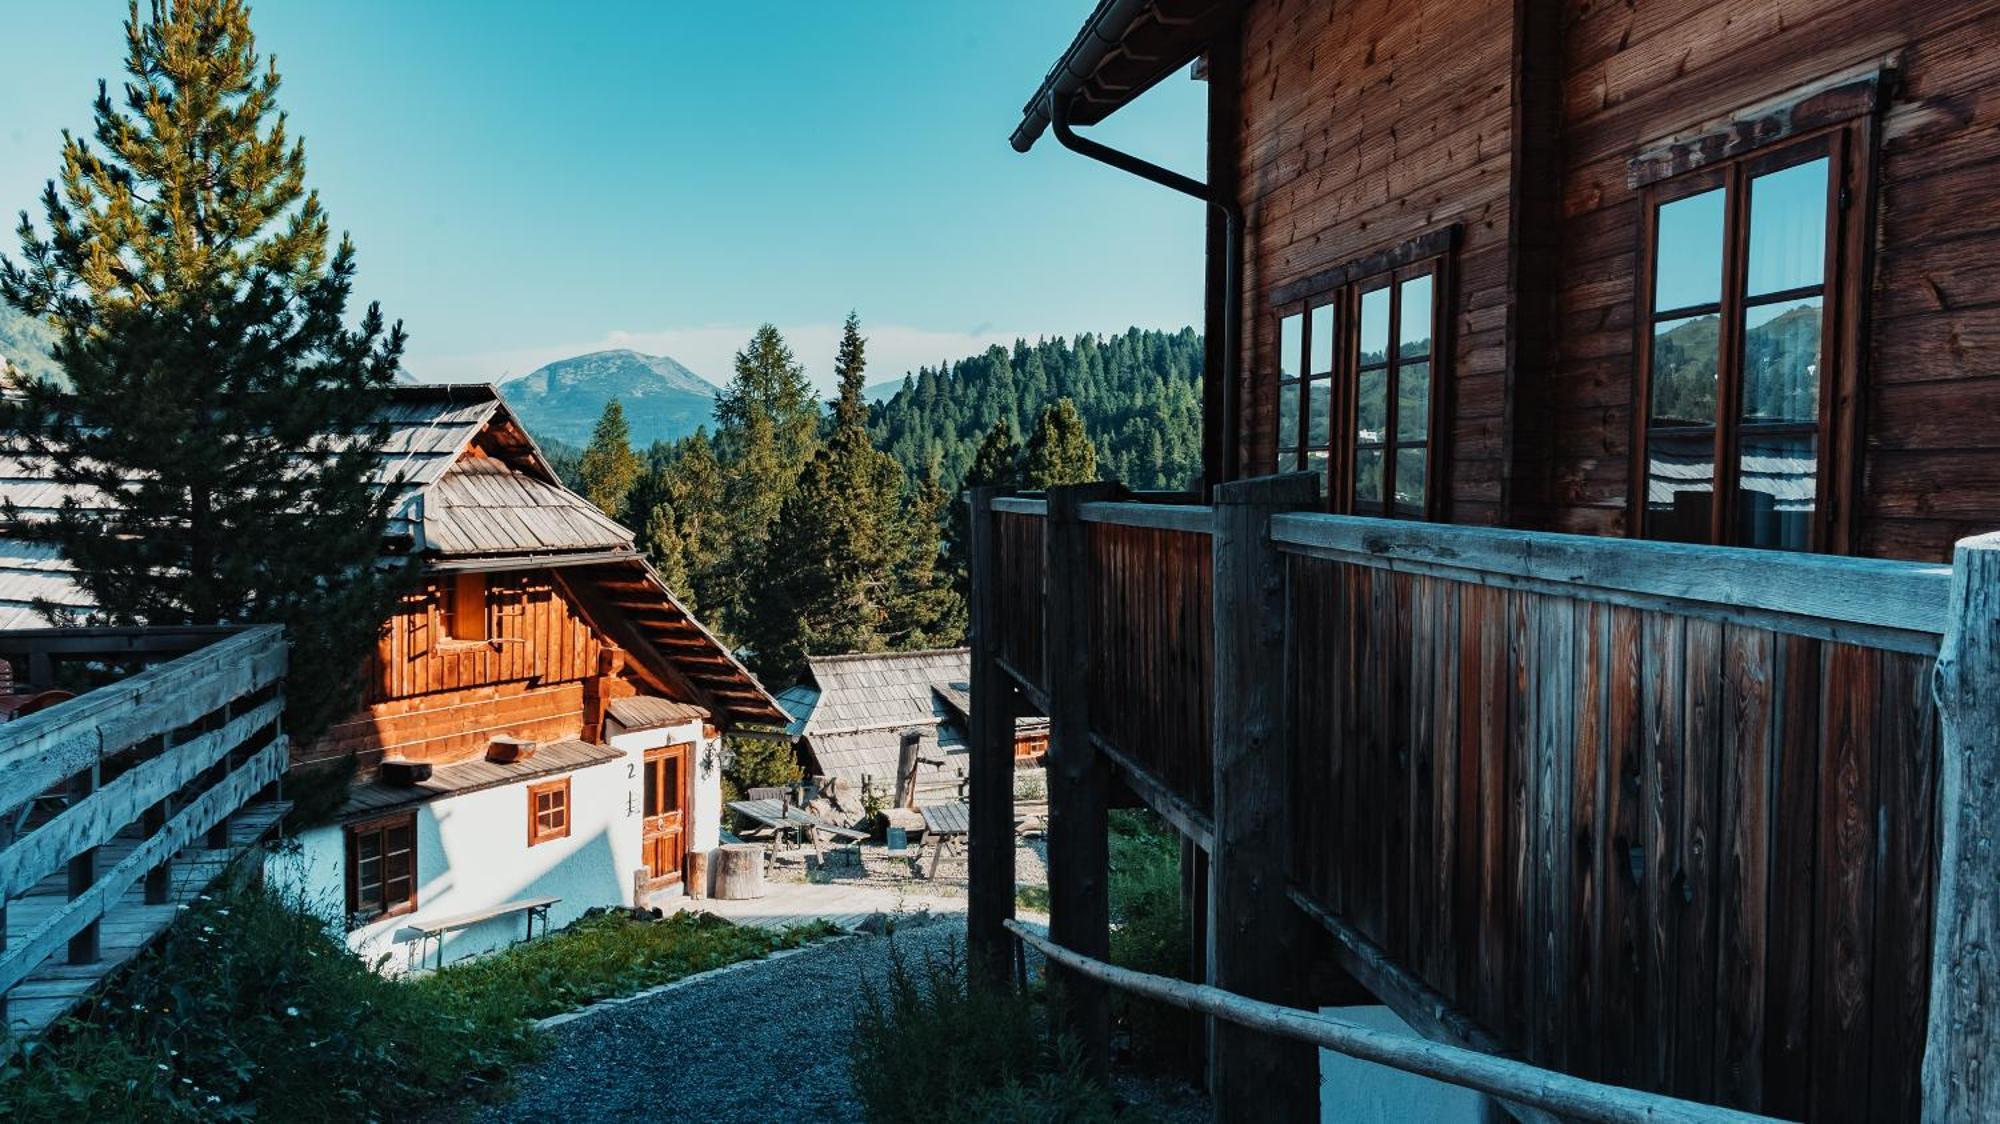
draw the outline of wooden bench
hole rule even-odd
[[[549,929],[548,911],[562,898],[550,896],[515,900],[490,907],[411,923],[405,927],[418,933],[420,942],[437,941],[436,967],[441,969],[444,963],[443,938],[445,934],[486,921],[515,914],[525,914],[527,927],[525,940],[533,940],[535,921],[539,918],[542,924],[543,936],[547,936]],[[420,943],[418,963],[424,960]]]

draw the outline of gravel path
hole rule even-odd
[[[776,1121],[858,1122],[844,1043],[863,978],[882,980],[892,939],[911,958],[929,950],[941,953],[955,935],[962,945],[963,923],[955,917],[916,927],[904,926],[892,937],[858,936],[819,945],[785,958],[729,973],[552,1028],[547,1051],[537,1063],[517,1074],[515,1099],[485,1108],[475,1119],[486,1121],[640,1119],[664,1112],[717,1124]]]

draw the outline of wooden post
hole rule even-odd
[[[1012,737],[1016,708],[1014,687],[1000,665],[1002,619],[1000,599],[999,544],[992,501],[1005,491],[991,486],[971,489],[969,500],[970,636],[969,801],[967,952],[971,979],[999,988],[1009,987],[1012,939],[1003,926],[1014,916],[1015,878]]]
[[[1083,503],[1115,498],[1122,490],[1113,484],[1082,484],[1049,488],[1044,536],[1045,572],[1044,660],[1050,727],[1048,757],[1049,786],[1048,855],[1051,939],[1085,956],[1103,960],[1109,956],[1108,855],[1108,768],[1091,739],[1089,700],[1091,579],[1085,528],[1079,510]],[[1104,983],[1072,972],[1051,973],[1053,1011],[1082,1048],[1087,1069],[1101,1076],[1108,1068],[1109,998]]]
[[[2000,533],[1961,540],[1955,550],[1949,615],[1933,683],[1941,718],[1942,754],[1937,801],[1941,822],[1928,1027],[1922,1073],[1922,1120],[2000,1120]]]
[[[96,882],[98,848],[90,847],[79,852],[69,860],[67,871],[67,896],[73,900],[86,894]],[[72,964],[93,963],[100,958],[100,922],[93,920],[68,941],[68,962]],[[98,787],[98,765],[94,763],[70,782],[70,791],[73,801],[80,802],[88,798]]]
[[[902,732],[899,741],[898,776],[895,792],[895,805],[900,808],[913,810],[916,806],[916,777],[921,739],[919,731],[913,729]]]
[[[1302,996],[1309,921],[1288,899],[1286,631],[1288,607],[1285,559],[1268,538],[1271,515],[1316,504],[1317,475],[1295,473],[1220,484],[1214,493],[1213,570],[1214,675],[1211,711],[1213,837],[1208,895],[1208,983],[1250,999],[1295,1004]],[[1218,1120],[1318,1118],[1317,1055],[1309,1045],[1213,1020],[1209,1029],[1211,1097]]]

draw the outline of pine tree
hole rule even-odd
[[[761,570],[767,541],[786,497],[792,492],[817,448],[820,412],[803,369],[775,327],[765,323],[735,358],[734,377],[718,398],[716,448],[722,479],[722,496],[711,542],[721,560],[705,572],[701,597],[729,634],[742,636],[754,627],[749,620],[749,581]]]
[[[1091,482],[1098,479],[1096,451],[1073,401],[1065,396],[1044,410],[1028,443],[1023,468],[1024,479],[1028,486],[1041,489],[1059,485]]]
[[[405,336],[372,303],[351,329],[344,319],[355,269],[353,245],[343,236],[329,253],[330,220],[305,182],[305,157],[276,104],[280,76],[258,58],[244,0],[183,0],[131,10],[126,26],[128,79],[117,102],[101,82],[91,140],[65,134],[60,188],[50,181],[41,199],[48,235],[21,216],[21,262],[0,258],[0,298],[56,328],[62,377],[25,380],[0,417],[60,484],[94,496],[90,509],[70,499],[50,522],[29,529],[11,512],[14,530],[54,538],[98,607],[90,618],[112,624],[284,623],[292,640],[289,725],[294,738],[309,736],[354,703],[364,660],[403,576],[377,567],[391,490],[376,486],[386,429],[378,419],[399,364]]]
[[[898,535],[903,545],[903,557],[896,573],[895,598],[890,615],[889,642],[896,649],[948,647],[963,644],[969,621],[967,591],[960,589],[945,544],[946,514],[953,500],[942,484],[940,466],[934,458],[905,506]]]
[[[1003,417],[992,428],[981,443],[963,483],[966,489],[984,486],[1017,486],[1021,478],[1021,448],[1008,421]]]
[[[620,403],[614,396],[606,404],[594,428],[592,437],[579,462],[578,473],[584,497],[607,515],[616,519],[625,513],[627,498],[645,468],[630,444],[630,430]]]
[[[893,458],[873,447],[865,428],[865,346],[856,317],[849,314],[836,362],[838,393],[831,413],[833,430],[784,500],[766,545],[756,583],[747,591],[746,635],[757,672],[772,682],[787,682],[799,672],[806,654],[878,650],[886,646],[897,594],[895,579],[907,549],[901,536],[903,475]]]

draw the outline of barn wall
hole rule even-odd
[[[1643,216],[1638,192],[1627,186],[1627,160],[1646,146],[1859,66],[1894,58],[1901,74],[1881,120],[1871,317],[1863,321],[1867,363],[1862,375],[1863,475],[1856,549],[1869,555],[1945,559],[1956,537],[2000,526],[2000,432],[1987,422],[2000,408],[2000,385],[1989,378],[2000,323],[2000,197],[1983,167],[2000,149],[2000,13],[1975,3],[1883,4],[1859,0],[1652,0],[1640,6],[1572,0],[1563,6],[1562,214],[1553,347],[1545,362],[1523,359],[1522,400],[1542,403],[1546,426],[1518,435],[1516,522],[1559,530],[1619,534],[1627,532],[1637,336],[1635,282]]]
[[[1252,474],[1273,470],[1278,323],[1270,297],[1275,289],[1384,251],[1455,223],[1462,227],[1450,298],[1452,348],[1442,515],[1462,523],[1500,520],[1506,459],[1507,343],[1514,20],[1512,5],[1442,0],[1361,0],[1347,4],[1267,0],[1245,13],[1240,100],[1241,195],[1246,214],[1245,377],[1241,426],[1244,466]]]

